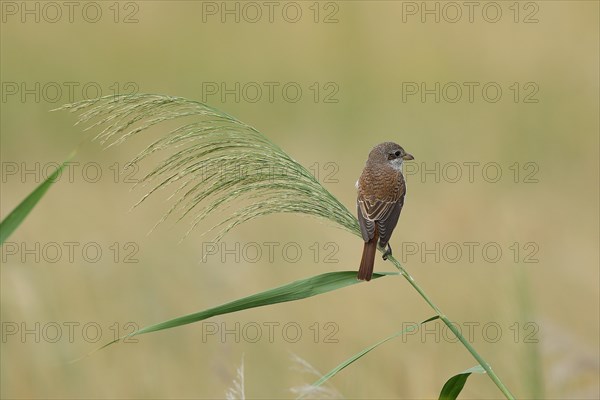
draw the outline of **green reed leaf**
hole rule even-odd
[[[56,182],[67,162],[75,155],[73,154],[65,161],[45,180],[22,201],[0,224],[0,245],[10,236],[23,221],[26,217],[45,194],[52,184]]]
[[[439,318],[440,317],[436,315],[425,320],[418,324],[414,324],[401,331],[395,333],[366,348],[355,354],[335,367],[310,386],[314,388],[319,387],[342,370],[379,346],[393,339],[406,333],[411,332],[420,326]],[[308,389],[299,399],[311,393]]]
[[[441,391],[439,396],[439,400],[455,400],[458,396],[462,390],[468,378],[472,373],[476,373],[485,374],[486,372],[481,365],[477,365],[456,375],[452,377],[446,382]]]
[[[357,271],[340,271],[326,273],[300,280],[275,288],[255,294],[195,313],[183,316],[145,327],[110,342],[94,351],[99,350],[124,339],[139,335],[177,327],[201,321],[216,316],[258,307],[299,300],[315,296],[362,282],[356,279]],[[398,273],[391,273],[373,273],[373,279],[379,278],[390,275],[398,275]]]

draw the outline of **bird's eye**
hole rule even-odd
[[[397,151],[394,153],[396,157],[400,157],[401,153],[400,151]]]

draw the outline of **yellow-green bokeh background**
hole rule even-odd
[[[498,162],[504,175],[499,183],[488,183],[477,174],[474,183],[409,179],[407,202],[391,244],[400,256],[401,243],[497,242],[504,254],[498,263],[485,262],[479,254],[472,264],[464,257],[457,263],[409,257],[405,265],[435,302],[458,324],[475,323],[473,343],[517,397],[599,398],[598,140],[599,42],[597,1],[539,1],[538,23],[513,23],[509,3],[500,3],[504,13],[499,23],[488,23],[476,12],[474,21],[420,23],[417,16],[402,22],[402,2],[338,2],[337,24],[313,23],[310,2],[298,2],[306,16],[297,23],[286,23],[277,12],[273,23],[220,23],[216,16],[203,23],[201,1],[138,1],[137,24],[113,23],[110,2],[100,3],[106,16],[94,25],[83,20],[35,23],[7,15],[1,26],[1,81],[21,83],[97,82],[107,95],[114,83],[136,82],[140,92],[167,94],[202,100],[202,82],[298,82],[305,91],[300,102],[239,101],[209,98],[209,103],[258,128],[306,167],[335,162],[338,182],[323,184],[353,211],[356,181],[371,146],[392,139],[415,155],[417,165],[456,162]],[[275,262],[221,262],[217,256],[202,264],[202,242],[210,240],[200,228],[179,244],[187,225],[168,223],[145,235],[170,204],[160,194],[142,207],[127,212],[144,191],[113,179],[110,165],[125,163],[148,143],[148,136],[106,151],[82,135],[72,114],[48,111],[69,100],[66,92],[58,103],[8,96],[1,104],[1,161],[29,167],[61,161],[83,140],[74,162],[101,164],[103,175],[97,184],[84,181],[78,168],[72,183],[62,178],[8,241],[27,246],[69,242],[98,242],[105,254],[99,263],[86,263],[78,252],[72,264],[65,255],[56,263],[8,256],[1,268],[1,321],[34,329],[54,322],[63,326],[63,337],[56,343],[11,335],[1,342],[1,397],[9,398],[222,398],[244,356],[246,395],[251,398],[293,397],[288,388],[316,379],[291,369],[290,352],[299,355],[322,372],[404,326],[431,316],[432,311],[402,278],[387,278],[306,300],[211,319],[232,329],[237,324],[296,323],[304,330],[299,342],[285,341],[278,329],[271,344],[265,336],[256,343],[211,337],[204,341],[200,324],[140,337],[139,343],[113,346],[73,365],[66,363],[98,346],[83,339],[80,327],[93,321],[103,328],[101,344],[113,337],[110,327],[132,321],[141,326],[199,310],[295,280],[328,271],[356,269],[362,246],[360,238],[306,217],[276,215],[249,222],[224,238],[228,247],[256,242],[298,243],[305,253],[298,263],[288,263],[276,252]],[[347,398],[434,398],[448,377],[476,364],[462,345],[446,340],[440,325],[432,327],[434,333],[393,340],[339,374],[331,383]],[[402,82],[497,82],[505,91],[498,103],[488,103],[477,94],[474,102],[402,101]],[[3,178],[1,200],[2,219],[36,186],[35,176]],[[467,384],[462,398],[498,398],[501,394],[486,376],[474,376]],[[511,101],[510,84],[534,82],[540,87],[534,104]],[[308,88],[313,82],[338,84],[337,103],[314,102]],[[114,263],[109,245],[136,242],[138,264]],[[538,183],[513,183],[510,164],[536,162]],[[513,242],[538,244],[537,263],[514,262],[509,247]],[[338,244],[337,263],[313,262],[310,245]],[[482,326],[497,323],[503,333],[495,344],[483,338]],[[323,343],[326,322],[335,323],[337,343]],[[534,322],[536,344],[526,342],[526,322]],[[70,344],[66,323],[80,323]],[[319,322],[321,335],[316,344],[310,327]],[[393,268],[379,260],[376,270]],[[521,327],[515,344],[514,332],[515,322]]]

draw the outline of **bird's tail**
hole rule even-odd
[[[377,228],[375,228],[375,232],[373,238],[367,242],[365,242],[361,260],[361,262],[357,277],[358,280],[363,280],[370,281],[373,273],[374,264],[377,247],[378,236]]]

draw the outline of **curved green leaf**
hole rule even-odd
[[[439,400],[455,400],[458,396],[462,390],[467,380],[471,373],[485,373],[484,368],[480,365],[476,366],[464,371],[463,372],[452,377],[446,382],[441,391],[439,396]]]

